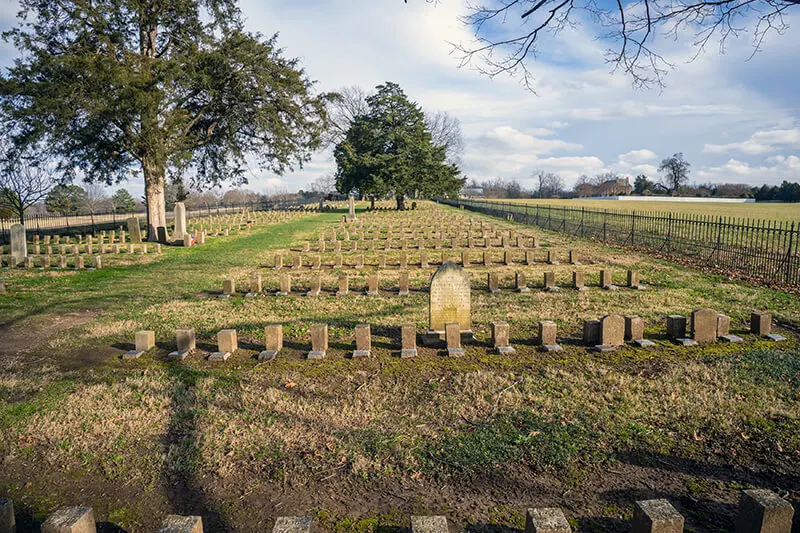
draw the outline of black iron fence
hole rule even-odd
[[[147,218],[145,211],[129,212],[112,212],[72,215],[34,215],[25,217],[24,224],[28,237],[35,235],[69,235],[83,233],[89,233],[116,228],[124,224],[130,217],[136,217],[143,221]],[[305,209],[305,205],[317,205],[294,201],[279,200],[281,201],[263,201],[243,204],[229,205],[207,205],[187,207],[186,213],[188,218],[231,214],[252,211],[263,211],[289,209]],[[0,218],[0,244],[8,244],[10,240],[10,229],[12,225],[19,223],[19,218]],[[167,218],[172,219],[174,215],[172,211],[167,211]]]
[[[516,221],[624,247],[630,247],[673,260],[691,264],[748,280],[757,281],[781,288],[800,288],[800,222],[788,222],[743,219],[721,216],[591,209],[520,202],[501,202],[461,199],[444,199],[443,203],[503,218],[511,217]]]

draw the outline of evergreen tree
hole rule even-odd
[[[198,184],[216,184],[222,181],[245,182],[248,157],[254,154],[259,165],[278,174],[305,163],[318,145],[326,122],[326,96],[313,96],[311,82],[294,59],[284,58],[274,36],[268,39],[243,31],[242,17],[235,0],[21,0],[20,24],[4,35],[21,53],[0,81],[0,108],[18,146],[42,140],[61,161],[59,169],[69,179],[80,173],[85,180],[111,184],[128,178],[132,170],[140,172],[144,179],[148,219],[148,238],[156,239],[158,226],[166,226],[165,201],[165,177],[191,170]]]
[[[425,117],[418,104],[410,102],[398,84],[388,82],[378,86],[376,94],[367,98],[368,111],[353,121],[344,138],[336,147],[334,153],[337,164],[337,189],[343,193],[357,191],[363,196],[381,197],[391,195],[395,197],[398,209],[405,209],[405,198],[413,195],[430,196],[440,194],[457,194],[465,181],[459,177],[459,169],[446,161],[446,147],[434,145],[431,134],[426,125]]]
[[[111,197],[112,204],[117,212],[127,213],[135,211],[136,201],[126,189],[120,189]]]
[[[63,215],[71,215],[79,213],[85,207],[87,200],[87,194],[85,190],[79,186],[73,185],[58,184],[50,190],[45,200],[45,204],[49,212],[57,213]]]

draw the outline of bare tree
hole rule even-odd
[[[322,196],[325,196],[336,191],[336,177],[332,174],[327,174],[317,178],[310,184],[312,191]]]
[[[532,176],[536,181],[537,186],[536,191],[536,197],[541,198],[551,198],[560,196],[563,192],[564,188],[564,183],[562,178],[554,173],[546,172],[542,170],[534,171]]]
[[[752,35],[752,56],[757,53],[766,36],[771,33],[782,34],[790,27],[783,17],[789,8],[800,6],[800,0],[642,0],[626,3],[621,0],[604,4],[594,0],[485,0],[485,3],[473,4],[462,22],[474,29],[477,40],[475,45],[453,44],[455,50],[461,54],[462,65],[472,65],[485,74],[491,76],[506,73],[522,76],[526,85],[531,89],[533,78],[526,61],[540,54],[546,33],[557,34],[565,28],[580,25],[579,13],[588,14],[584,19],[594,26],[595,37],[611,44],[606,57],[613,66],[629,75],[636,87],[663,86],[664,76],[673,66],[654,45],[658,34],[674,40],[686,39],[693,46],[695,59],[709,44],[716,43],[723,54],[728,38],[747,32]],[[502,31],[497,26],[509,20],[519,20],[519,30]]]
[[[2,157],[0,161],[0,204],[4,204],[18,217],[21,224],[25,224],[25,211],[45,198],[55,182],[53,174],[47,166],[37,161],[32,153],[21,154],[12,149],[8,142],[1,142]]]
[[[688,182],[689,176],[689,170],[690,164],[684,160],[682,153],[675,153],[673,156],[663,159],[658,170],[664,173],[661,179],[664,187],[671,193],[675,194],[679,193],[681,188]]]
[[[94,214],[98,213],[110,207],[110,200],[102,183],[86,183],[84,187],[83,187],[86,193],[84,204],[85,209],[89,212],[93,225],[94,223]]]
[[[455,164],[459,164],[461,155],[464,149],[464,144],[460,121],[458,118],[451,115],[445,111],[437,111],[437,112],[425,114],[425,122],[431,134],[434,145],[444,147],[448,162]]]
[[[322,148],[334,146],[344,140],[350,127],[358,117],[366,113],[369,108],[367,102],[368,93],[358,86],[351,86],[340,89],[330,100],[327,107],[329,126],[323,137]]]

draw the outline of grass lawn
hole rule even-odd
[[[657,202],[637,201],[625,201],[570,199],[490,199],[492,201],[549,205],[591,209],[648,212],[667,212],[697,215],[730,217],[754,220],[768,220],[782,222],[796,222],[800,225],[800,203],[785,204],[781,203],[747,203],[735,204],[719,202],[713,203]]]
[[[321,270],[324,295],[218,299],[223,279],[234,279],[241,289],[254,272],[262,273],[266,292],[277,289],[279,274],[271,269],[274,253],[286,254],[340,221],[342,212],[314,214],[279,225],[259,227],[191,249],[168,248],[144,264],[120,265],[94,272],[0,271],[10,292],[0,297],[0,494],[11,498],[22,515],[21,531],[34,530],[47,513],[62,505],[91,505],[98,519],[131,531],[154,530],[167,514],[202,514],[207,531],[268,529],[277,515],[311,514],[321,531],[360,533],[409,526],[409,514],[446,514],[458,527],[524,529],[524,509],[533,505],[562,506],[580,531],[618,531],[631,516],[633,500],[666,496],[687,518],[687,527],[697,531],[732,530],[739,490],[749,487],[770,488],[796,502],[800,497],[800,355],[796,330],[800,325],[800,297],[742,283],[590,242],[448,208],[439,208],[536,235],[543,247],[564,258],[571,248],[580,252],[585,265],[493,266],[507,290],[517,269],[526,272],[532,292],[486,292],[486,267],[470,266],[475,341],[458,360],[420,345],[417,359],[397,359],[400,324],[415,323],[421,333],[427,322],[427,283],[434,269],[410,268],[411,295],[396,297],[399,269],[381,269],[381,296],[333,297],[339,274],[350,274],[350,290],[361,292],[380,252],[365,252],[366,269]],[[732,331],[745,337],[745,344],[679,348],[664,340],[663,316],[709,306],[732,316]],[[582,320],[610,313],[637,314],[647,321],[646,335],[659,343],[655,349],[596,354],[579,345]],[[610,268],[621,285],[627,268],[638,269],[648,290],[542,292],[536,288],[545,270],[555,271],[557,283],[566,286],[575,267],[587,270],[587,283],[597,284],[600,268]],[[771,309],[788,341],[777,346],[746,333],[751,310]],[[283,322],[285,348],[276,361],[261,364],[254,358],[264,342],[263,325]],[[226,327],[238,330],[240,350],[225,363],[210,363],[202,356],[214,350],[216,332]],[[167,361],[176,327],[195,327],[199,351],[182,362]],[[330,324],[330,349],[324,361],[306,361],[309,326],[317,321]],[[543,354],[533,345],[538,320],[556,320],[565,351]],[[517,354],[500,357],[491,352],[489,324],[494,320],[508,320]],[[119,359],[139,329],[155,329],[158,347],[134,362]],[[348,360],[356,323],[372,324],[373,357]],[[312,271],[292,271],[295,289],[309,288]],[[425,221],[427,203],[413,218]],[[361,216],[395,218],[391,212]],[[400,253],[389,252],[390,266]],[[411,264],[419,252],[409,250]]]

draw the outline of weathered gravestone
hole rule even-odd
[[[356,347],[352,354],[352,358],[369,357],[371,353],[371,328],[369,324],[360,324],[355,327]]]
[[[696,342],[701,343],[715,342],[717,338],[718,312],[712,309],[705,308],[696,310],[691,313],[691,325],[692,337]]]
[[[269,325],[265,327],[265,350],[259,353],[259,361],[269,361],[275,358],[283,347],[283,329],[282,325]]]
[[[635,502],[634,513],[632,524],[632,533],[683,533],[684,529],[684,517],[665,499],[658,499],[654,500],[639,501]]]
[[[139,224],[139,219],[136,217],[131,217],[127,219],[128,232],[130,235],[130,241],[137,244],[142,242],[141,231]]]
[[[307,356],[308,359],[321,359],[325,357],[328,349],[328,324],[317,324],[311,326],[310,331],[311,335],[312,347]]]
[[[536,508],[534,509],[528,509],[526,515],[526,524],[525,533],[571,533],[572,530],[562,510],[558,508]]]
[[[348,215],[347,220],[351,222],[356,220],[355,219],[355,200],[353,195],[349,195],[348,198]]]
[[[515,353],[515,349],[510,345],[509,338],[509,334],[510,328],[508,323],[504,322],[492,322],[491,326],[492,334],[492,340],[494,348],[501,354],[508,354]]]
[[[554,351],[562,351],[562,347],[557,342],[557,324],[552,321],[539,321],[539,334],[538,343],[542,346],[542,350],[549,352]]]
[[[16,267],[22,264],[27,256],[27,250],[26,231],[24,225],[20,224],[15,224],[11,226],[10,234],[11,242],[11,264]]]
[[[608,349],[613,349],[620,345],[624,344],[625,322],[624,318],[620,315],[606,315],[600,320],[601,324],[601,335],[600,346],[595,348],[604,351]]]
[[[91,507],[69,507],[60,509],[51,514],[41,526],[41,533],[96,533],[96,525],[93,512]]]
[[[468,276],[461,267],[451,261],[447,261],[438,268],[431,278],[429,290],[429,322],[428,333],[442,335],[445,331],[445,324],[451,322],[458,323],[461,331],[471,333],[471,302],[470,281]]]
[[[416,333],[416,329],[414,325],[403,325],[401,328],[401,348],[400,357],[402,358],[417,357]]]
[[[173,239],[178,240],[182,240],[186,231],[186,209],[183,202],[176,202],[174,205],[174,232]]]

